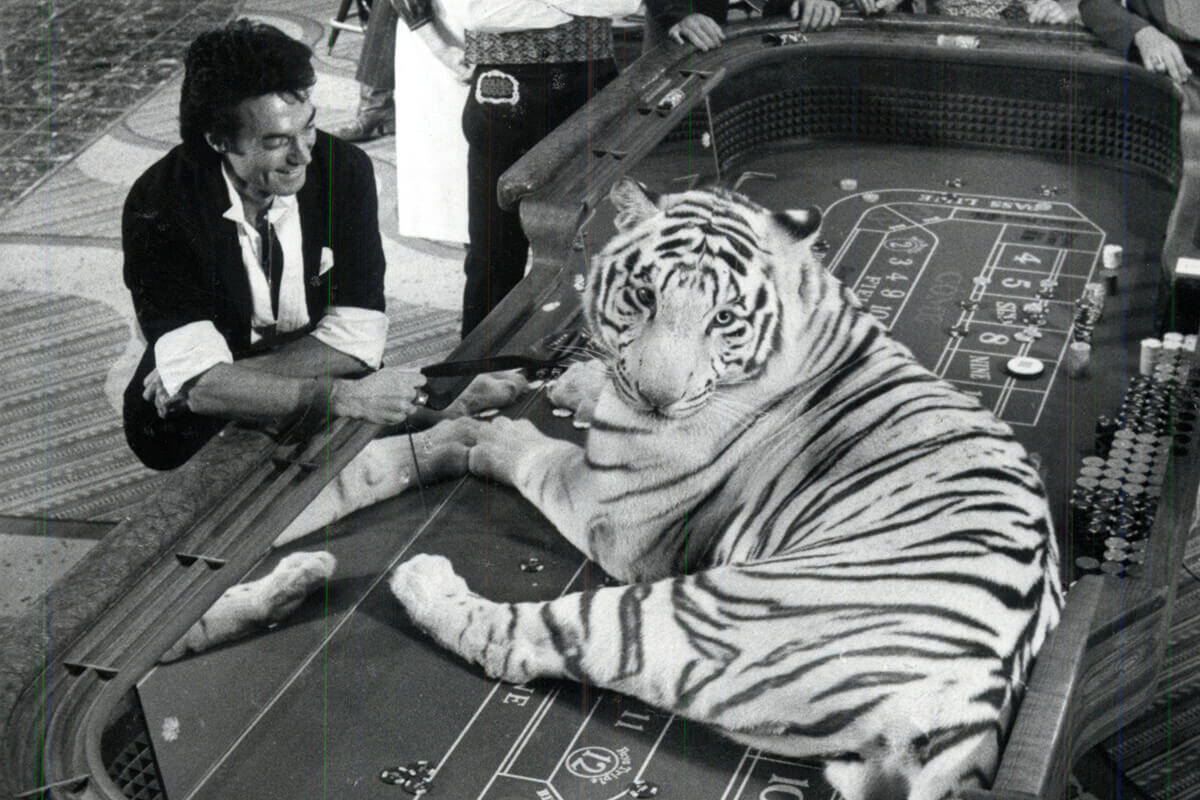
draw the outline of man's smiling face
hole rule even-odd
[[[238,107],[240,129],[235,139],[226,146],[224,157],[240,193],[249,199],[260,202],[275,196],[293,195],[303,187],[316,136],[314,107],[307,91],[301,93],[273,93],[243,100]]]

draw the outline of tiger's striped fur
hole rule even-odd
[[[891,797],[937,800],[968,786],[989,784],[1031,659],[1057,621],[1062,601],[1056,545],[1040,478],[1006,424],[921,366],[813,258],[810,248],[821,218],[816,211],[772,214],[739,195],[718,188],[653,198],[628,180],[614,191],[619,233],[593,261],[585,302],[592,338],[606,353],[607,373],[584,448],[543,436],[527,421],[454,422],[441,435],[468,447],[470,470],[509,482],[539,508],[574,545],[628,585],[601,588],[543,603],[495,603],[469,591],[443,558],[422,555],[398,567],[390,585],[415,621],[445,645],[506,681],[564,676],[622,692],[716,728],[736,740],[774,753],[825,758],[829,781],[848,798]]]

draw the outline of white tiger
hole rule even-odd
[[[824,759],[828,779],[845,797],[935,800],[990,782],[1032,658],[1058,620],[1062,599],[1056,545],[1041,480],[1007,425],[917,363],[811,255],[821,216],[816,211],[773,213],[720,188],[654,198],[628,180],[614,189],[618,233],[592,262],[585,304],[591,339],[606,354],[585,447],[546,437],[527,421],[453,421],[434,431],[452,462],[465,449],[470,471],[514,485],[578,549],[628,585],[602,588],[539,603],[499,603],[472,592],[442,557],[420,555],[398,566],[389,584],[414,621],[442,644],[507,682],[559,676],[618,691],[713,727],[740,742],[775,753]]]

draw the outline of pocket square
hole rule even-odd
[[[334,267],[334,260],[333,251],[328,247],[322,247],[320,255],[319,270],[319,274],[323,274]]]

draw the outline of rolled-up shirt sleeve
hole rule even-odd
[[[310,335],[332,348],[358,359],[372,369],[378,368],[381,364],[388,326],[388,318],[383,312],[351,306],[330,306]]]
[[[225,339],[217,330],[210,320],[189,323],[162,334],[154,344],[155,366],[164,388],[170,395],[175,395],[189,381],[219,363],[232,363],[234,359]]]

